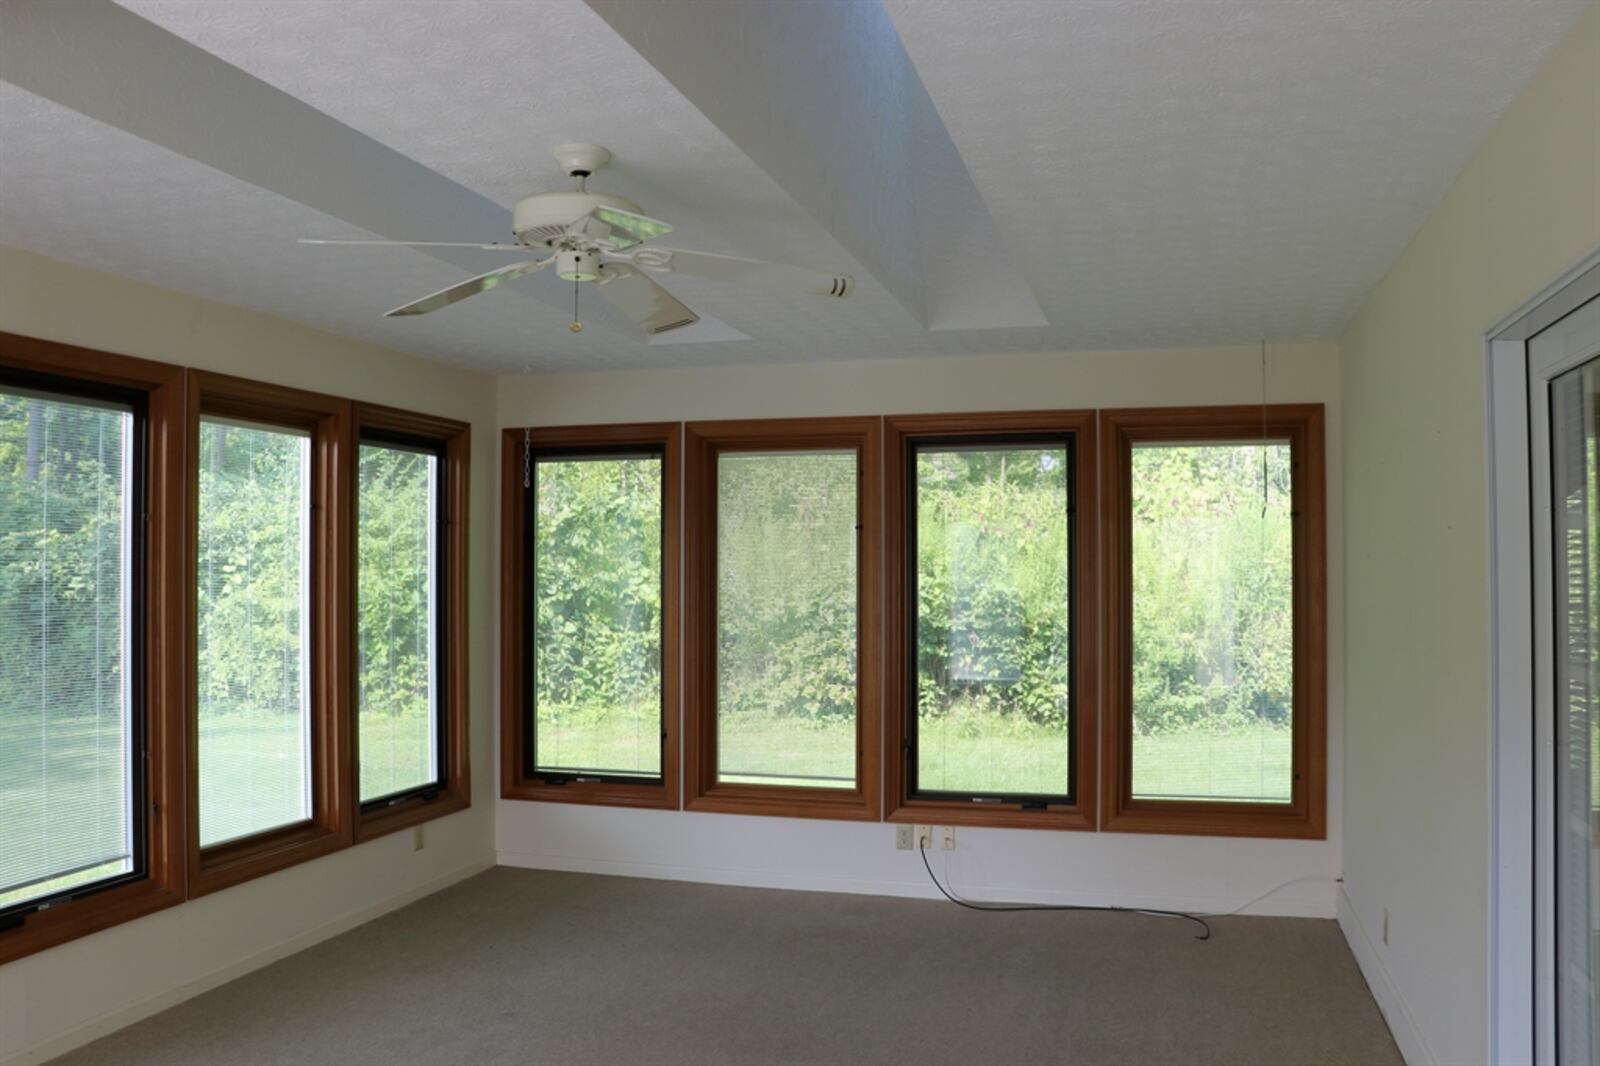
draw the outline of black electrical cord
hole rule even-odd
[[[1194,938],[1198,940],[1209,940],[1212,932],[1210,925],[1205,919],[1195,914],[1150,908],[1060,904],[981,904],[962,899],[946,889],[934,873],[928,860],[926,847],[919,844],[918,850],[931,881],[943,896],[951,902],[970,910],[994,912],[1053,911],[1090,911],[1141,914],[1145,915],[1188,920],[1200,926],[1202,931]]]

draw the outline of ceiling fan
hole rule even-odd
[[[612,158],[607,149],[586,143],[555,147],[553,154],[578,185],[577,190],[536,193],[516,202],[512,216],[513,243],[301,239],[306,244],[470,248],[501,252],[550,254],[486,272],[386,312],[389,317],[425,314],[556,263],[557,276],[575,283],[588,282],[619,311],[653,335],[693,325],[700,318],[645,273],[679,274],[760,285],[786,292],[844,298],[854,289],[850,275],[742,258],[675,249],[644,243],[670,232],[671,225],[645,215],[639,205],[620,196],[586,191],[585,180]],[[583,328],[576,319],[571,327],[575,333]]]

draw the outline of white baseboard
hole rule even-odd
[[[496,855],[500,866],[736,886],[870,895],[939,900],[943,898],[927,880],[902,881],[689,864],[668,864],[500,850]],[[1113,897],[1102,894],[1068,890],[969,885],[957,882],[951,889],[972,899],[1048,904],[1107,905],[1181,911],[1205,914],[1229,913],[1248,904],[1246,915],[1333,919],[1335,906],[1331,892],[1318,898],[1294,897],[1253,901],[1248,898],[1120,893]]]
[[[1339,889],[1337,920],[1364,977],[1408,1066],[1436,1066],[1437,1060],[1411,1013],[1404,999],[1355,910],[1342,884]]]
[[[237,978],[294,954],[491,868],[493,862],[478,862],[409,890],[351,911],[303,933],[197,978],[101,1016],[84,1025],[35,1045],[1,1061],[0,1066],[35,1066],[144,1019]]]

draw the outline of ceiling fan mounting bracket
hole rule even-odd
[[[567,175],[573,177],[589,177],[611,160],[611,153],[603,147],[586,143],[575,143],[556,146],[551,152]]]

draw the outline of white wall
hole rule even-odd
[[[499,379],[499,419],[502,426],[1012,409],[1256,403],[1262,399],[1260,355],[1254,347],[1173,351],[1049,354],[557,375]],[[1341,856],[1342,611],[1339,352],[1332,344],[1270,347],[1267,389],[1270,402],[1324,402],[1328,408],[1330,547],[1329,837],[1323,843],[962,828],[948,870],[957,888],[977,896],[1229,910],[1284,882],[1306,877],[1255,908],[1256,912],[1332,917]],[[916,853],[894,850],[891,826],[746,816],[597,808],[503,800],[497,806],[496,841],[501,864],[759,885],[919,896],[934,894]]]
[[[1488,633],[1489,625],[1483,331],[1600,244],[1600,9],[1592,6],[1502,118],[1452,191],[1368,301],[1344,340],[1347,599],[1346,895],[1340,916],[1410,1062],[1480,1063],[1487,1058],[1489,807]],[[1390,913],[1390,945],[1382,945],[1383,911]]]
[[[469,521],[470,693],[472,732],[473,807],[426,825],[424,850],[414,852],[411,832],[395,834],[110,929],[0,967],[0,1063],[36,1062],[312,943],[491,864],[495,773],[489,750],[494,694],[489,651],[495,599],[490,590],[495,440],[492,379],[334,336],[269,317],[88,270],[14,249],[0,248],[0,330],[209,369],[467,420],[473,424]]]

